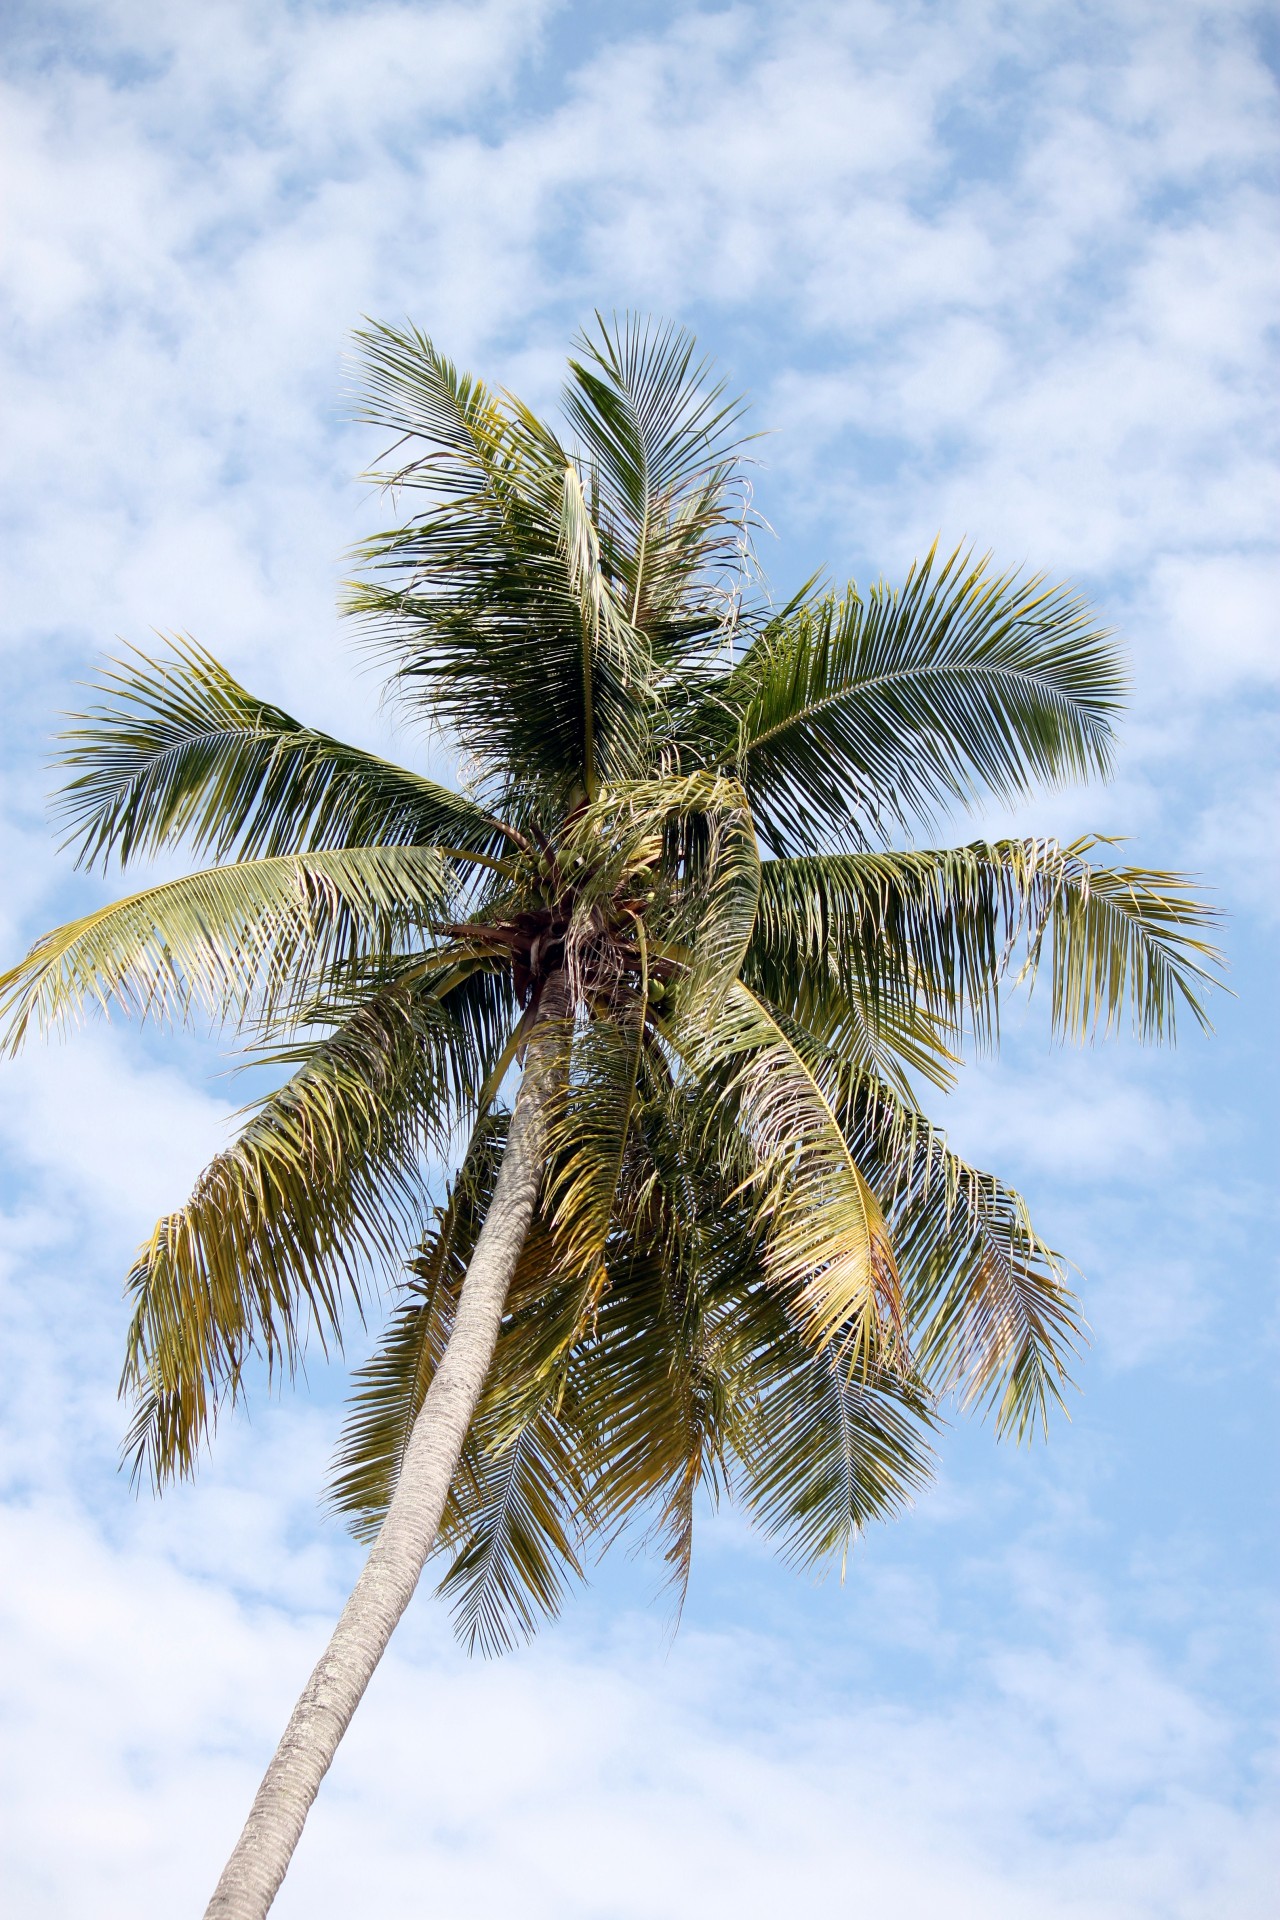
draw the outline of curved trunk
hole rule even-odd
[[[410,1601],[438,1531],[448,1491],[491,1361],[511,1280],[533,1214],[545,1161],[545,1108],[549,1066],[535,1026],[493,1195],[460,1292],[454,1328],[409,1439],[396,1489],[370,1556],[296,1707],[256,1795],[251,1812],[206,1911],[205,1920],[263,1920],[284,1877],[318,1788],[399,1619]],[[538,1021],[564,1013],[564,984],[559,976],[546,983]]]

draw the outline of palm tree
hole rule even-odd
[[[1129,1016],[1144,1038],[1170,1038],[1180,1005],[1197,1016],[1214,961],[1200,908],[1177,876],[1095,863],[1093,841],[983,840],[934,852],[913,844],[944,809],[1107,773],[1123,679],[1115,651],[1067,591],[932,552],[899,589],[804,590],[778,611],[765,601],[750,554],[740,415],[682,331],[601,320],[570,359],[562,438],[515,398],[459,373],[420,332],[374,327],[362,334],[367,418],[395,440],[379,482],[420,509],[368,545],[350,606],[390,665],[392,691],[463,754],[459,791],[337,742],[251,695],[192,641],[117,662],[66,741],[65,820],[84,864],[125,863],[182,842],[210,863],[52,931],[0,983],[10,1048],[97,1005],[155,1018],[211,1014],[288,1073],[136,1256],[125,1374],[133,1468],[159,1486],[188,1473],[252,1373],[290,1377],[309,1338],[333,1343],[381,1273],[409,1273],[379,1348],[359,1375],[329,1494],[373,1549],[271,1764],[207,1913],[242,1920],[266,1914],[335,1749],[433,1550],[466,1641],[493,1650],[555,1610],[584,1548],[647,1514],[679,1587],[688,1572],[696,1495],[732,1495],[799,1564],[840,1557],[867,1520],[896,1511],[926,1475],[941,1396],[990,1409],[998,1432],[1028,1433],[1061,1396],[1078,1321],[1059,1266],[1014,1192],[958,1159],[919,1109],[916,1085],[949,1086],[964,1042],[994,1043],[1006,984],[1048,972],[1055,1031],[1080,1040]]]

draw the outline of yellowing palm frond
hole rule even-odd
[[[1144,1039],[1172,1038],[1179,1006],[1204,1023],[1204,991],[1213,982],[1220,956],[1201,938],[1212,911],[1190,896],[1187,882],[1174,874],[1096,865],[1088,856],[1105,841],[1085,837],[1066,846],[1047,838],[982,842],[941,850],[819,855],[765,862],[748,966],[750,976],[771,999],[793,992],[801,1016],[834,1021],[833,1009],[855,1004],[873,1026],[901,1019],[905,1009],[917,1008],[956,1036],[966,1028],[984,1043],[997,1038],[1001,991],[1012,976],[1030,988],[1047,958],[1054,1029],[1066,1039],[1083,1040],[1128,1018]]]
[[[453,883],[447,863],[436,850],[411,847],[355,847],[279,856],[209,869],[149,888],[52,931],[37,942],[25,960],[0,978],[0,1018],[8,1017],[3,1041],[12,1051],[22,1043],[30,1024],[42,1031],[75,1020],[88,1009],[118,1007],[142,1019],[184,1018],[198,1008],[217,1021],[271,1020],[286,1015],[307,983],[325,971],[356,966],[394,951],[414,928],[425,932],[446,915]]]
[[[440,1001],[412,980],[383,988],[332,1035],[296,1049],[301,1064],[283,1087],[262,1099],[238,1139],[209,1165],[185,1206],[161,1219],[140,1251],[127,1284],[133,1303],[124,1385],[138,1404],[127,1444],[137,1470],[146,1469],[157,1483],[191,1471],[226,1396],[237,1397],[246,1363],[256,1351],[275,1370],[293,1371],[310,1330],[323,1341],[340,1337],[344,1309],[360,1302],[370,1272],[394,1270],[419,1231],[426,1207],[426,1156],[445,1149],[453,1122],[473,1096],[479,1070],[465,1034]]]
[[[798,1317],[817,1346],[833,1342],[850,1370],[893,1350],[903,1331],[898,1272],[882,1211],[816,1078],[774,1014],[740,982],[728,991],[713,1027],[698,1034],[686,1019],[663,1024],[681,1060],[709,1090],[718,1146],[723,1154],[727,1146],[720,1122],[727,1102],[740,1140],[741,1188],[749,1194],[763,1243],[762,1260],[773,1286],[796,1302]]]

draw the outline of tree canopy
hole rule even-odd
[[[363,1533],[375,1532],[441,1353],[504,1148],[511,1083],[548,978],[567,978],[541,1203],[520,1259],[488,1382],[448,1499],[442,1583],[466,1640],[491,1650],[534,1628],[597,1546],[639,1522],[684,1582],[699,1497],[733,1497],[797,1565],[839,1561],[867,1521],[895,1513],[929,1475],[930,1437],[948,1395],[1019,1437],[1043,1426],[1062,1393],[1081,1322],[1063,1270],[1015,1191],[955,1156],[921,1102],[953,1082],[966,1048],[996,1045],[1005,994],[1045,982],[1055,1033],[1082,1042],[1127,1020],[1143,1040],[1169,1040],[1181,1013],[1200,1020],[1215,965],[1205,910],[1178,875],[1112,864],[1107,842],[1029,837],[928,845],[950,813],[1109,773],[1126,677],[1117,649],[1070,589],[932,550],[899,587],[807,588],[781,608],[771,604],[751,555],[742,412],[681,329],[597,318],[570,358],[560,426],[456,369],[418,330],[371,326],[362,335],[366,418],[390,441],[376,478],[403,517],[362,549],[348,605],[408,717],[428,720],[460,756],[456,789],[342,743],[254,696],[192,640],[117,660],[66,738],[62,819],[80,862],[105,871],[180,845],[205,864],[52,931],[0,983],[9,1046],[98,1007],[149,1019],[213,1017],[284,1073],[178,1209],[159,1220],[128,1274],[129,1457],[157,1486],[188,1472],[258,1361],[289,1379],[311,1339],[330,1346],[389,1282],[397,1289],[378,1349],[358,1372],[328,1498]]]

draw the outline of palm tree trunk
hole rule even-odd
[[[419,1578],[438,1531],[445,1501],[493,1355],[507,1293],[534,1210],[545,1161],[545,1107],[552,1062],[545,1042],[547,1018],[563,1017],[566,997],[563,976],[556,975],[545,984],[496,1184],[459,1296],[453,1331],[415,1423],[384,1523],[326,1649],[301,1696],[256,1795],[248,1820],[206,1910],[205,1920],[263,1920],[281,1884],[319,1786]]]

